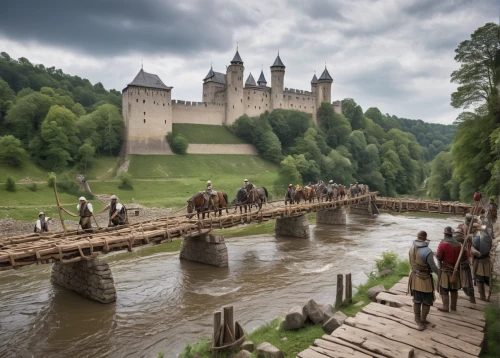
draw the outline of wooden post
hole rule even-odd
[[[224,338],[223,342],[226,343],[231,343],[234,341],[235,333],[233,317],[233,306],[225,306],[224,308],[223,306],[224,319],[224,323],[225,327],[224,332]]]
[[[439,200],[439,213],[441,214],[442,213],[442,209],[441,200]]]
[[[343,301],[343,293],[344,289],[343,284],[343,276],[342,274],[338,274],[337,277],[337,284],[336,295],[335,306],[336,308],[340,307]]]
[[[218,311],[214,312],[214,326],[212,344],[213,347],[217,347],[221,333],[222,314],[222,312],[221,311]]]
[[[346,275],[345,286],[346,288],[345,293],[346,299],[345,297],[344,305],[347,305],[351,303],[352,301],[352,278],[351,273],[347,274]]]

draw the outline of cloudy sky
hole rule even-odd
[[[473,31],[487,22],[499,22],[499,0],[254,0],[250,1],[222,0],[61,0],[3,0],[0,14],[0,49],[15,58],[26,57],[32,62],[60,68],[65,72],[87,78],[93,83],[101,81],[106,88],[122,89],[135,77],[143,62],[145,71],[158,74],[167,85],[173,86],[173,99],[201,101],[202,81],[213,62],[214,70],[223,72],[234,54],[237,42],[245,65],[245,76],[251,72],[256,79],[263,65],[265,76],[270,83],[270,67],[278,51],[286,67],[285,87],[310,90],[310,82],[315,70],[319,75],[326,64],[334,80],[332,99],[354,98],[364,109],[375,106],[385,113],[433,122],[452,123],[459,112],[450,106],[450,95],[456,87],[449,81],[451,72],[458,68],[454,59],[454,50],[460,42],[468,38]]]

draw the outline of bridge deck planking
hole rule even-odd
[[[307,213],[339,207],[345,207],[375,203],[377,207],[383,208],[393,204],[397,200],[390,198],[377,198],[377,191],[362,196],[329,202],[306,203],[295,205],[282,205],[242,214],[227,214],[220,217],[213,217],[202,219],[186,218],[185,214],[151,220],[119,227],[97,229],[94,233],[87,234],[76,231],[45,234],[32,234],[0,239],[0,270],[13,269],[28,265],[48,263],[54,261],[60,261],[64,263],[75,262],[119,250],[127,250],[132,251],[135,247],[166,242],[187,235],[192,235],[203,229],[223,229],[245,224],[265,222],[276,218],[303,215]],[[406,200],[406,202],[414,204],[413,209],[421,212],[421,206],[437,205],[435,201]],[[463,203],[440,203],[441,206],[456,207],[460,208],[458,213],[471,207]],[[412,210],[412,205],[407,205],[407,210]]]
[[[414,319],[411,297],[406,295],[406,291],[402,292],[401,287],[406,287],[409,278],[405,277],[395,285],[398,289],[380,293],[377,297],[377,301],[366,306],[355,317],[349,318],[336,330],[330,335],[325,335],[310,347],[296,355],[300,358],[320,358],[315,353],[319,353],[324,357],[351,357],[359,354],[374,357],[427,357],[442,356],[459,358],[479,356],[484,335],[484,329],[485,323],[483,310],[485,305],[473,307],[464,300],[458,300],[458,312],[447,313],[439,311],[436,307],[432,307],[428,319],[431,323],[425,331],[418,331]],[[356,355],[349,355],[346,349],[356,350]]]

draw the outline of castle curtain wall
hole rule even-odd
[[[197,102],[175,101],[172,101],[172,109],[173,123],[189,123],[194,124],[217,125],[222,125],[225,121],[225,106],[214,104],[206,104],[202,102]]]

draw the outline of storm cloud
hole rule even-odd
[[[250,2],[221,0],[139,0],[39,1],[27,0],[3,1],[0,13],[0,51],[7,51],[13,58],[26,57],[32,62],[62,68],[65,72],[88,78],[93,82],[102,82],[106,88],[122,89],[133,79],[143,62],[146,71],[158,74],[166,84],[174,86],[173,98],[197,101],[201,99],[201,81],[212,64],[215,70],[223,72],[234,54],[237,41],[245,66],[245,77],[251,72],[256,78],[262,68],[270,83],[270,67],[278,51],[286,67],[285,87],[307,89],[315,70],[319,75],[326,64],[334,79],[332,99],[353,98],[365,109],[376,105],[383,113],[435,122],[452,123],[460,111],[450,107],[450,96],[457,86],[450,83],[450,75],[458,66],[454,59],[454,51],[460,42],[467,39],[474,30],[488,22],[498,22],[499,4],[494,0],[359,0],[355,1],[333,0],[312,0],[308,2],[297,0],[255,0]]]

